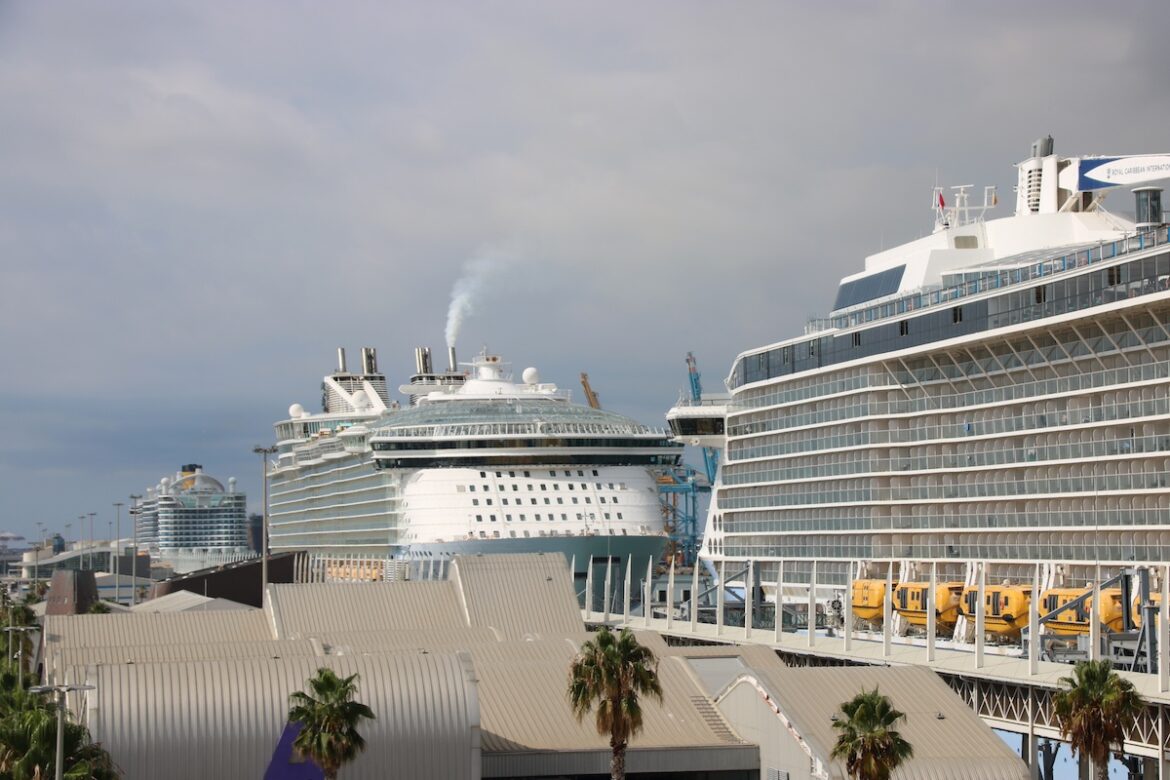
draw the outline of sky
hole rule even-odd
[[[393,387],[408,379],[416,345],[443,355],[447,307],[461,277],[488,268],[456,341],[465,359],[484,347],[581,395],[577,377],[587,372],[605,407],[657,425],[687,384],[685,355],[694,351],[707,389],[718,390],[738,351],[798,335],[806,319],[828,313],[839,277],[861,270],[864,256],[930,232],[932,186],[997,184],[1006,217],[1017,164],[1046,133],[1066,155],[1170,152],[1170,76],[1163,50],[1170,4],[903,2],[408,2],[0,2],[0,473],[0,529],[35,537],[38,526],[78,538],[78,516],[96,511],[100,531],[121,502],[189,462],[226,481],[234,475],[258,512],[262,466],[251,447],[273,442],[272,426],[295,401],[314,409],[338,348],[374,347]]]

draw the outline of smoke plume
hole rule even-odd
[[[445,338],[448,347],[453,347],[466,317],[474,312],[488,285],[489,281],[507,266],[513,259],[511,255],[495,250],[482,250],[472,257],[464,264],[461,277],[456,281],[452,290],[445,330]]]

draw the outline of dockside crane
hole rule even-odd
[[[600,409],[601,405],[597,394],[591,387],[587,373],[582,372],[580,375],[580,381],[589,407],[595,409]]]

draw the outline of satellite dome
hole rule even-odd
[[[352,396],[352,403],[355,408],[359,410],[364,410],[369,408],[371,404],[367,394],[364,390],[359,389],[354,392]]]
[[[534,367],[527,367],[522,373],[522,378],[525,384],[532,385],[538,384],[540,381],[540,376],[538,370]]]
[[[293,419],[300,418],[304,413],[304,409],[302,405],[298,403],[293,403],[288,410],[289,417]]]

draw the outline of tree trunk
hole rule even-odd
[[[626,745],[622,743],[612,745],[611,772],[611,780],[625,780],[625,755]]]

